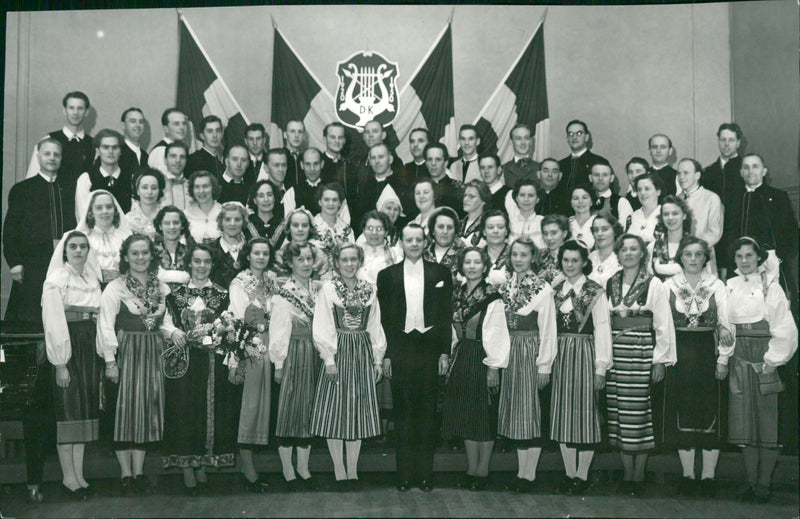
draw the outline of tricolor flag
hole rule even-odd
[[[452,155],[457,148],[457,129],[455,123],[453,76],[453,60],[451,20],[445,26],[409,81],[400,92],[399,103],[400,111],[392,124],[400,144],[396,151],[405,162],[412,160],[409,147],[404,144],[412,130],[419,127],[427,128],[431,135],[431,141],[444,143]]]
[[[271,124],[268,129],[270,136],[270,147],[282,147],[284,131],[288,122],[294,120],[300,120],[304,122],[309,145],[325,150],[322,133],[325,125],[336,120],[333,97],[299,57],[292,47],[281,34],[277,27],[274,27],[274,35]]]
[[[517,123],[526,124],[532,128],[536,139],[533,159],[540,162],[549,155],[549,118],[546,83],[544,39],[544,14],[536,29],[522,52],[481,111],[475,123],[478,129],[483,150],[487,153],[497,152],[503,162],[513,159],[513,150],[509,132]]]
[[[191,134],[186,141],[194,151],[203,145],[195,141],[194,127],[198,126],[203,117],[213,115],[219,116],[225,129],[225,147],[235,143],[244,144],[245,130],[249,122],[230,90],[211,61],[183,14],[179,16],[180,22],[180,40],[178,82],[176,107],[184,112],[189,117]]]

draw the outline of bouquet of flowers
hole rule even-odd
[[[186,330],[186,346],[182,347],[175,344],[168,338],[166,347],[162,354],[164,361],[163,367],[165,377],[174,379],[183,377],[188,370],[190,358],[188,348],[193,347],[209,350],[214,350],[211,335],[216,314],[212,309],[207,308],[203,299],[197,296],[192,304],[181,311],[181,320]]]
[[[231,312],[225,311],[212,323],[211,338],[211,345],[220,354],[225,356],[224,364],[236,370],[236,384],[243,384],[246,367],[245,360],[262,358],[267,352],[268,346],[262,339],[261,335],[267,330],[264,324],[253,325],[235,317]]]

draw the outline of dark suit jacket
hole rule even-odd
[[[452,278],[448,268],[435,263],[422,260],[424,267],[424,285],[423,308],[425,326],[433,326],[425,335],[432,337],[438,349],[433,355],[450,354],[452,333]],[[407,312],[404,282],[404,260],[379,272],[377,280],[378,297],[381,310],[381,321],[387,340],[387,349],[386,358],[390,358],[394,362],[401,361],[406,354],[402,338]]]
[[[133,178],[136,179],[136,173],[138,169],[147,167],[149,155],[144,148],[140,148],[140,158],[138,161],[134,152],[128,145],[123,143],[121,147],[121,154],[119,164],[120,169],[129,171],[133,174]],[[96,163],[100,160],[97,158]]]
[[[504,176],[504,182],[506,186],[513,189],[518,181],[523,178],[534,177],[536,173],[540,168],[540,164],[528,158],[525,164],[521,164],[513,159],[502,165],[502,169]]]
[[[601,156],[595,154],[590,150],[588,150],[577,158],[573,158],[571,154],[564,158],[558,161],[562,176],[560,183],[563,187],[570,197],[572,189],[577,185],[586,183],[590,183],[590,171],[592,166],[597,163],[606,160]]]
[[[677,191],[676,182],[677,170],[668,165],[658,170],[653,169],[652,166],[648,169],[648,172],[656,175],[662,182],[661,199],[668,195],[675,195]]]
[[[701,180],[701,185],[717,194],[726,208],[730,207],[734,201],[741,193],[744,189],[744,183],[740,173],[742,162],[742,158],[738,156],[729,160],[722,169],[719,157],[715,162],[708,166],[702,171]]]
[[[196,171],[208,171],[215,174],[220,181],[225,170],[224,164],[216,157],[212,155],[205,148],[201,148],[188,156],[184,174],[187,179]]]

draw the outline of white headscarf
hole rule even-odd
[[[51,279],[53,274],[58,270],[64,267],[66,263],[64,260],[64,251],[65,243],[69,235],[75,232],[82,232],[86,237],[88,243],[88,236],[85,232],[75,229],[64,234],[56,247],[49,264],[46,278]],[[102,281],[102,275],[94,252],[90,247],[84,267],[83,274],[89,277],[93,277],[99,281]]]
[[[394,189],[390,185],[386,185],[376,203],[376,208],[379,212],[385,204],[389,202],[394,202],[399,205],[401,209],[400,216],[405,216],[403,210],[403,206],[397,194]]]

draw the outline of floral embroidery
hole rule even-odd
[[[543,280],[533,272],[529,271],[520,276],[515,273],[508,282],[500,287],[499,291],[502,296],[506,309],[506,314],[515,313],[526,305],[541,291],[544,286]]]
[[[316,281],[311,280],[309,284],[309,290],[306,290],[295,282],[291,277],[284,286],[278,290],[277,294],[285,299],[302,312],[309,323],[313,319],[316,297],[320,287],[320,283]]]
[[[626,294],[623,294],[623,271],[619,271],[611,277],[608,283],[609,291],[609,298],[613,308],[621,306],[622,304],[623,308],[614,311],[624,317],[629,313],[628,309],[638,302],[639,306],[643,306],[646,302],[648,290],[652,276],[644,268],[640,268],[634,281]]]
[[[266,309],[268,296],[276,291],[273,281],[264,274],[260,279],[249,269],[239,273],[233,282],[238,284],[247,294],[250,301],[258,301],[262,308]]]
[[[688,327],[696,327],[700,326],[701,316],[705,313],[700,311],[700,307],[706,304],[713,295],[713,291],[700,280],[697,285],[693,290],[684,276],[676,276],[673,280],[676,285],[677,291],[673,290],[676,296],[680,299],[684,306],[685,311],[683,312],[688,319]]]
[[[562,289],[566,280],[560,281],[554,288],[555,293],[554,298],[555,305],[557,312],[557,323],[560,331],[571,333],[582,333],[577,328],[591,310],[598,294],[603,291],[602,287],[597,283],[590,279],[586,279],[581,290],[577,295],[572,288],[566,294],[562,294]],[[562,306],[567,299],[571,299],[573,307],[571,311],[565,312],[561,311]]]
[[[126,287],[136,299],[141,313],[140,317],[148,330],[154,330],[158,319],[151,315],[157,311],[161,304],[162,299],[160,285],[156,275],[148,272],[145,286],[135,278],[129,275],[124,275]]]
[[[538,251],[537,258],[538,256],[538,276],[548,283],[552,283],[555,278],[561,273],[557,263],[557,258],[552,256],[546,248]]]
[[[348,288],[341,276],[336,273],[332,279],[336,294],[345,309],[350,312],[358,311],[366,307],[373,294],[373,286],[368,282],[361,279],[357,279],[353,289]]]
[[[458,286],[454,289],[453,300],[453,322],[459,325],[463,328],[472,316],[484,309],[493,301],[502,297],[496,288],[482,280],[470,293],[466,283]]]

